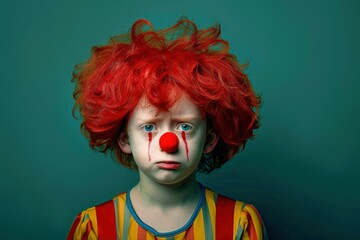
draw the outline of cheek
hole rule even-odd
[[[191,160],[197,161],[197,160],[201,159],[202,154],[205,142],[205,136],[202,135],[204,134],[200,134],[199,136],[190,137],[185,134],[182,134],[182,138],[184,142],[185,146],[186,153],[188,161]]]
[[[189,154],[188,145],[185,132],[183,130],[181,133],[183,141],[184,141],[186,151],[187,161],[189,161]]]
[[[136,162],[137,161],[145,161],[147,162],[151,160],[150,156],[150,152],[151,146],[152,146],[154,141],[154,137],[152,133],[141,133],[143,134],[137,133],[129,133],[130,135],[129,141],[131,149],[132,154]]]

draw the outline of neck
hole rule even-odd
[[[197,202],[200,197],[200,187],[196,179],[196,172],[195,172],[185,180],[174,184],[164,184],[152,181],[142,174],[140,172],[140,182],[135,186],[133,190],[135,195],[137,195],[144,206],[161,206],[161,208],[168,208],[175,207],[180,205],[197,203]]]

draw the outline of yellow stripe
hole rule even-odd
[[[234,214],[233,231],[233,237],[235,237],[238,229],[241,216],[242,209],[243,205],[243,202],[240,201],[236,201],[235,207],[234,210]],[[244,229],[243,224],[241,227]]]
[[[97,240],[98,239],[97,234],[96,234],[93,232],[92,231],[89,235],[87,240]]]
[[[194,222],[194,239],[198,240],[206,238],[205,237],[204,226],[203,217],[202,208],[199,212],[199,213]]]
[[[118,200],[118,210],[117,208],[118,214],[118,219],[119,239],[123,239],[123,230],[124,216],[125,202],[126,198],[126,194],[122,194],[116,197]]]
[[[185,236],[186,232],[187,231],[184,231],[174,237],[174,240],[183,240]]]
[[[246,231],[242,233],[244,234],[243,235],[241,240],[251,240],[249,236],[247,231]]]
[[[97,218],[95,207],[89,209],[85,212],[88,214],[89,218],[91,221],[93,229],[96,234],[98,234]]]
[[[84,221],[84,216],[86,215],[85,211],[83,212],[82,213],[81,218],[79,223],[78,224],[74,233],[73,240],[78,240],[82,239],[82,237],[86,231],[86,225],[89,220],[90,219],[88,219]]]
[[[153,240],[154,238],[152,234],[151,233],[147,231],[146,236],[146,240]]]
[[[157,237],[157,240],[166,240],[166,237]]]
[[[97,224],[95,207],[92,207],[82,212],[81,218],[78,224],[74,233],[73,239],[76,240],[80,239],[79,240],[83,238],[83,236],[87,230],[87,224],[90,220],[92,227],[92,229],[89,235],[88,239],[97,239],[93,237],[95,236],[96,238],[97,232]]]
[[[206,190],[205,195],[208,207],[212,225],[212,231],[214,237],[215,235],[215,219],[216,207],[214,199],[214,192],[207,189]]]
[[[248,212],[251,215],[252,221],[253,222],[257,237],[258,237],[258,240],[262,240],[263,239],[262,232],[262,227],[260,221],[256,212],[254,209],[254,206],[250,205],[246,205],[244,208],[244,211]]]
[[[134,219],[133,217],[130,217],[128,233],[128,240],[137,240],[138,238],[138,227],[139,227],[137,223]]]

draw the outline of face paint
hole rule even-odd
[[[184,131],[181,132],[181,133],[183,141],[184,141],[186,150],[187,159],[189,162],[188,151],[188,146],[186,138],[186,135]]]
[[[150,147],[152,139],[152,132],[149,132],[148,135],[148,160],[151,161],[150,152]]]

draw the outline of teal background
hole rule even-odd
[[[91,46],[105,43],[109,37],[127,31],[136,19],[147,18],[158,28],[168,27],[183,15],[195,21],[199,27],[207,27],[217,22],[222,25],[222,37],[230,42],[231,50],[243,63],[246,59],[251,63],[247,71],[256,91],[263,95],[264,103],[261,109],[262,125],[254,141],[249,142],[245,150],[221,169],[199,179],[218,192],[255,204],[261,213],[271,239],[360,239],[359,224],[360,208],[359,165],[359,118],[360,18],[358,1],[226,1],[155,0],[111,1],[79,0],[69,1],[22,0],[18,1],[1,1],[0,14],[1,34],[0,43],[0,101],[1,105],[0,184],[0,221],[0,239],[64,239],[75,216],[79,211],[109,199],[116,194],[127,190],[136,183],[137,175],[114,163],[109,157],[91,151],[79,130],[80,122],[71,117],[73,85],[70,81],[74,65],[88,58]]]

